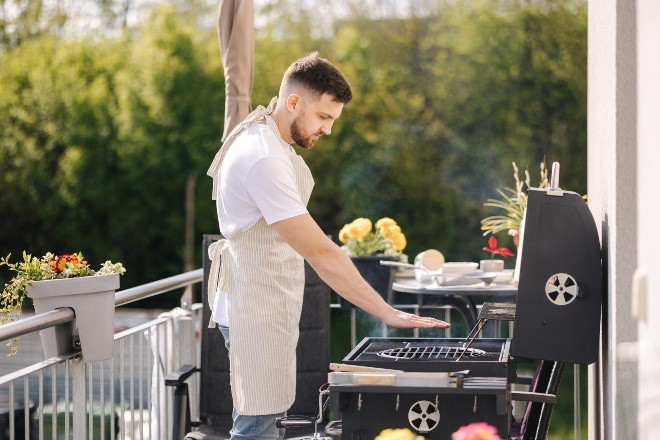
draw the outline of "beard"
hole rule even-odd
[[[313,135],[309,135],[304,129],[301,122],[304,112],[297,116],[291,124],[290,128],[291,136],[295,143],[301,147],[305,149],[312,149],[315,143],[318,139],[323,133],[317,133]]]

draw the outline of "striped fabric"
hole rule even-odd
[[[272,414],[286,411],[294,403],[296,383],[296,361],[295,352],[299,334],[298,325],[302,306],[304,285],[304,261],[262,218],[254,226],[230,239],[228,252],[223,252],[222,267],[223,276],[222,283],[227,286],[229,323],[231,343],[230,359],[232,396],[235,408],[241,415],[255,415]],[[295,172],[299,191],[305,205],[309,200],[314,183],[310,170],[298,154],[290,156]],[[274,122],[268,115],[267,121],[273,128]]]

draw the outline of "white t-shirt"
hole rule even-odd
[[[225,238],[230,238],[239,232],[247,230],[263,217],[268,225],[276,222],[304,214],[308,212],[299,192],[293,166],[289,157],[296,154],[292,146],[283,141],[279,133],[275,133],[267,124],[254,123],[237,136],[226,155],[220,169],[220,177],[217,192],[216,205],[220,231]],[[228,325],[226,302],[226,294],[219,293],[216,297],[214,312],[214,320],[221,325]]]

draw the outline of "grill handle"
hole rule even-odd
[[[563,196],[563,192],[559,186],[559,182],[560,166],[559,162],[555,162],[552,164],[552,168],[551,175],[549,185],[546,191],[546,194],[552,196]]]
[[[335,420],[337,421],[332,421],[327,424],[325,428],[325,433],[333,437],[338,437],[342,435],[342,421],[340,420]]]
[[[316,419],[315,417],[311,417],[296,415],[289,415],[276,418],[276,426],[279,428],[304,428],[314,426]]]

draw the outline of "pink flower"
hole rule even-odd
[[[462,426],[459,430],[452,434],[451,440],[502,440],[498,433],[496,428],[484,422],[475,422],[466,426]]]

